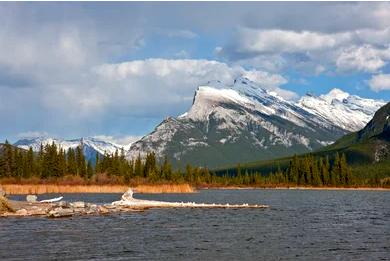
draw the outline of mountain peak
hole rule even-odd
[[[189,118],[196,121],[199,120],[203,120],[207,119],[210,114],[217,108],[222,104],[227,103],[232,104],[242,104],[240,105],[251,103],[251,101],[245,97],[241,95],[235,90],[227,88],[226,87],[221,89],[213,87],[207,86],[199,86],[196,91],[194,96],[193,103],[190,109],[187,113],[181,115],[180,118]]]
[[[319,96],[329,102],[332,102],[334,100],[342,101],[350,96],[350,94],[337,88],[334,88],[327,94]]]
[[[246,77],[244,76],[238,76],[236,79],[235,77],[234,84],[243,84],[245,85],[249,83],[254,83]]]

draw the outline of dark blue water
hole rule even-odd
[[[188,201],[216,203],[240,203],[269,204],[271,209],[152,209],[142,212],[101,216],[75,217],[67,219],[26,218],[12,218],[0,219],[0,260],[85,260],[89,259],[104,260],[128,260],[132,259],[145,260],[390,260],[390,192],[382,191],[305,191],[283,190],[205,190],[195,194],[137,195],[135,197],[172,201]],[[115,194],[64,195],[66,200],[81,200],[100,203],[117,200],[121,195]]]

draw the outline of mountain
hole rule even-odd
[[[90,137],[78,139],[65,140],[47,137],[38,137],[34,138],[27,138],[19,140],[12,145],[28,150],[31,146],[34,152],[39,152],[41,144],[43,145],[55,143],[57,146],[67,150],[70,148],[75,148],[83,142],[83,148],[84,154],[88,160],[95,161],[96,155],[98,153],[103,156],[106,153],[113,154],[118,148],[119,152],[122,148],[120,145],[101,139]]]
[[[373,117],[363,129],[345,136],[326,148],[324,148],[325,151],[340,150],[346,153],[352,161],[360,163],[367,162],[367,163],[380,162],[390,160],[390,102],[378,110]]]
[[[371,99],[360,98],[359,96],[351,95],[338,89],[333,89],[327,94],[318,96],[318,97],[311,95],[306,95],[299,100],[298,105],[309,112],[320,117],[324,118],[331,123],[351,132],[360,130],[371,119],[373,115],[379,108],[385,104],[384,101],[378,101]]]
[[[187,163],[202,166],[214,167],[241,162],[259,160],[264,160],[312,151],[330,144],[345,134],[363,127],[367,123],[374,113],[384,102],[353,96],[336,89],[325,95],[318,96],[306,95],[297,102],[286,100],[274,93],[262,88],[257,84],[243,77],[238,77],[232,86],[227,86],[218,81],[209,82],[196,90],[191,108],[185,113],[176,118],[168,117],[156,127],[154,131],[132,144],[127,154],[128,160],[152,151],[161,159],[165,156],[172,161],[175,166],[183,167]]]
[[[332,162],[335,152],[341,153],[345,153],[348,163],[351,165],[353,174],[357,177],[370,179],[374,177],[383,178],[389,177],[390,169],[390,102],[378,109],[370,121],[361,129],[355,132],[346,135],[337,140],[334,144],[324,147],[319,150],[311,153],[316,157],[323,157],[328,156]],[[293,155],[290,156],[271,160],[256,161],[250,162],[240,162],[241,171],[256,172],[266,174],[277,171],[279,168],[284,169],[288,167]],[[230,166],[223,167],[215,170],[215,172],[221,175],[225,174],[226,172],[235,173],[238,165],[230,164]]]

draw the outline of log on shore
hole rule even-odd
[[[0,213],[0,217],[31,216],[45,216],[51,218],[56,218],[86,215],[103,215],[113,213],[124,212],[143,211],[152,208],[223,208],[227,209],[250,208],[266,208],[270,207],[266,205],[232,204],[212,204],[188,202],[171,202],[147,200],[134,199],[132,189],[130,189],[123,194],[121,200],[108,204],[101,205],[79,201],[77,202],[68,202],[64,201],[54,202],[42,202],[8,201],[8,203],[13,211],[8,211]]]

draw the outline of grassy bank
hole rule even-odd
[[[123,193],[130,187],[123,185],[73,185],[51,184],[5,184],[1,185],[6,193],[11,195],[30,194],[64,193]],[[159,184],[157,185],[139,185],[134,187],[135,192],[140,193],[190,193],[195,192],[194,188],[187,184]]]
[[[5,184],[1,185],[7,194],[16,195],[33,194],[64,193],[123,193],[130,187],[123,185],[78,185],[44,184]],[[206,185],[197,186],[198,189],[269,189],[292,190],[361,190],[384,191],[390,191],[390,188],[374,187],[332,187],[294,186],[230,186],[216,185],[212,186]],[[194,187],[188,184],[140,184],[132,187],[136,193],[193,193],[196,191]]]

